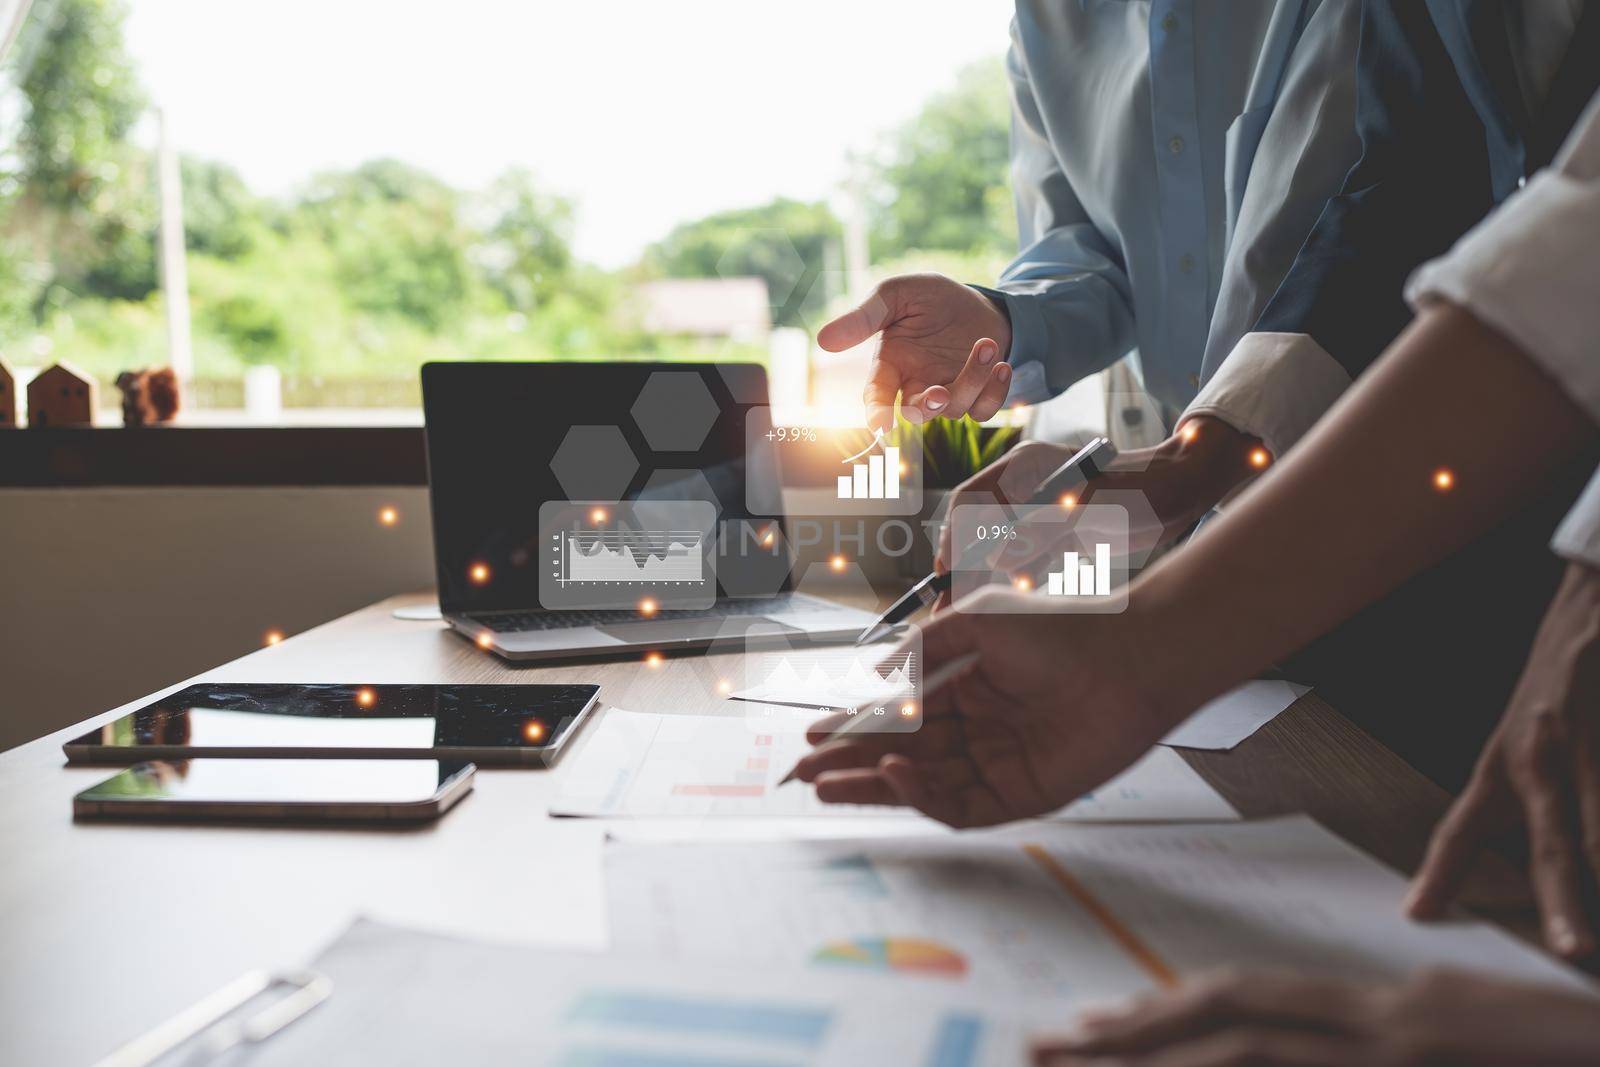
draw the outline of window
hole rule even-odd
[[[0,30],[26,12],[0,74],[0,350],[21,381],[63,359],[100,382],[98,425],[119,425],[117,374],[171,365],[181,380],[186,425],[408,424],[418,422],[418,365],[432,359],[751,359],[768,363],[782,398],[823,423],[856,420],[863,356],[829,357],[814,347],[815,329],[883,275],[928,268],[977,281],[993,278],[1013,251],[1015,230],[1006,177],[1008,110],[1002,63],[1010,4],[822,3],[799,6],[721,2],[682,5],[272,0],[0,0]],[[883,46],[909,33],[915,46]]]

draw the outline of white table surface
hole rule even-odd
[[[66,767],[61,743],[162,694],[151,695],[0,755],[0,954],[0,1064],[89,1064],[250,968],[301,964],[360,914],[439,930],[573,947],[604,948],[606,937],[600,861],[605,822],[547,818],[546,810],[570,750],[555,770],[479,768],[474,791],[437,823],[413,830],[220,827],[72,822],[72,796],[116,771],[112,767]],[[384,601],[170,687],[164,694],[200,680],[344,683],[598,681],[603,702],[647,710],[709,711],[719,703],[705,672],[726,655],[647,669],[637,660],[548,668],[511,668],[447,631],[442,623],[395,620],[390,609],[421,597]]]

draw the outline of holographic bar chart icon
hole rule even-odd
[[[1097,542],[1094,547],[1094,562],[1081,561],[1079,552],[1063,552],[1061,570],[1048,572],[1046,588],[1047,596],[1110,596],[1110,544]]]
[[[851,474],[837,476],[837,498],[842,500],[857,499],[899,499],[901,466],[899,446],[885,446],[882,453],[866,457],[866,463],[854,463]]]

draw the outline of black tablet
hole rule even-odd
[[[598,685],[444,685],[203,683],[164,697],[63,745],[68,762],[129,764],[146,760],[209,757],[272,758],[433,758],[471,761],[483,765],[547,765],[553,762],[596,702]]]

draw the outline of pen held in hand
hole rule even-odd
[[[1078,499],[1084,486],[1101,475],[1118,454],[1109,438],[1095,437],[1039,484],[1026,504],[1055,504],[1066,494]],[[947,571],[927,575],[896,601],[861,632],[856,641],[857,646],[869,644],[890,634],[896,625],[934,604],[940,594],[952,590],[953,574]],[[970,544],[959,556],[964,556],[978,546]]]
[[[923,679],[919,700],[925,702],[928,697],[949,683],[979,660],[979,652],[968,652],[945,663]],[[874,721],[872,716],[859,713],[853,718],[849,719],[840,727],[832,732],[825,741],[836,740],[856,733],[867,732],[866,724]],[[775,789],[795,780],[799,766],[799,762],[776,784]]]

